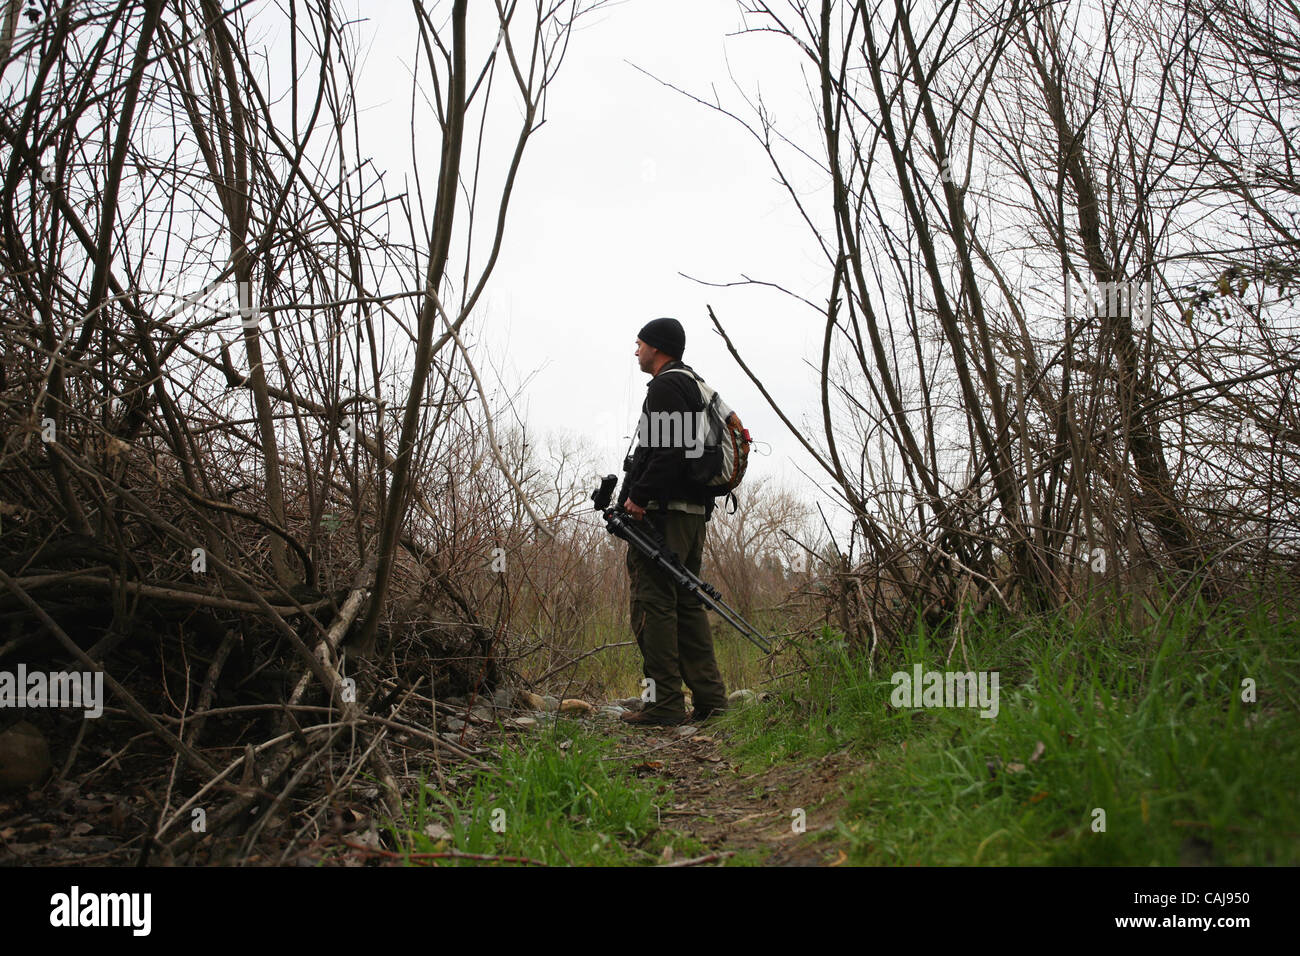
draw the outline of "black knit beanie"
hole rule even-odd
[[[665,317],[654,319],[647,323],[637,335],[640,340],[678,360],[682,357],[685,345],[685,332],[680,322],[674,318]]]

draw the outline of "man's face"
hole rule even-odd
[[[656,357],[660,354],[659,350],[647,344],[638,338],[636,341],[636,349],[635,354],[637,358],[640,370],[644,373],[653,374]]]

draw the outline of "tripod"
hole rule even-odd
[[[610,505],[610,498],[617,479],[615,475],[607,475],[591,497],[597,510],[601,512],[610,533],[628,542],[670,576],[675,583],[691,592],[706,606],[715,612],[745,637],[766,653],[772,653],[769,640],[724,602],[718,590],[698,577],[683,565],[680,559],[646,523],[634,521],[619,507]]]

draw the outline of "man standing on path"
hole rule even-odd
[[[713,496],[691,485],[686,469],[687,454],[699,455],[703,440],[703,403],[692,371],[681,362],[685,341],[684,329],[675,318],[654,318],[639,333],[635,352],[641,371],[651,375],[639,422],[637,447],[625,466],[626,476],[619,497],[627,514],[650,525],[692,573],[699,575],[708,519],[714,507]],[[726,691],[716,663],[708,616],[702,603],[629,544],[627,561],[631,590],[631,619],[652,695],[643,711],[623,714],[621,720],[638,726],[675,725],[686,722],[682,679],[691,688],[695,709],[688,719],[699,722],[726,709]]]

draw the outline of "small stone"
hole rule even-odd
[[[512,718],[508,721],[508,725],[523,730],[532,730],[538,728],[538,722],[535,718],[523,716]]]
[[[451,731],[456,732],[463,730],[466,725],[464,721],[458,718],[450,717],[443,722],[446,728]]]
[[[636,712],[643,710],[645,702],[638,697],[612,701],[612,703],[622,707],[626,710]]]
[[[526,690],[521,689],[516,692],[516,702],[518,706],[524,709],[535,711],[541,711],[545,709],[545,701],[543,697]]]
[[[465,707],[467,703],[465,697],[451,696],[444,699],[442,703],[455,707]]]
[[[435,842],[449,839],[453,836],[448,830],[439,823],[434,822],[428,824],[424,829],[424,835]]]
[[[752,703],[756,700],[756,695],[752,690],[746,689],[739,689],[730,693],[727,698],[729,703],[745,705]]]
[[[676,730],[676,735],[680,737],[688,737],[696,734],[700,731],[698,727],[689,725],[678,726]]]
[[[485,705],[477,705],[472,709],[471,714],[478,719],[491,722],[494,718],[494,714],[491,708]]]
[[[38,729],[26,721],[21,721],[0,735],[0,790],[12,790],[25,789],[43,781],[50,774],[51,764],[47,741]]]
[[[495,707],[502,709],[507,709],[512,707],[515,699],[515,691],[510,688],[500,688],[493,693],[493,703]]]
[[[560,713],[577,714],[591,714],[595,712],[595,707],[590,703],[581,699],[571,698],[562,700],[559,706]]]
[[[543,696],[543,710],[553,712],[559,709],[561,702],[558,698],[549,695]]]
[[[605,705],[600,708],[601,713],[614,717],[618,717],[627,711],[624,708],[618,705]]]

